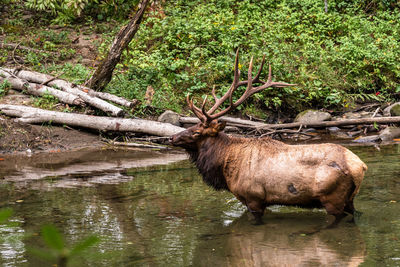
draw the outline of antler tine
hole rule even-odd
[[[203,101],[201,110],[203,115],[207,118],[205,122],[203,123],[207,124],[211,122],[213,119],[214,121],[214,118],[208,114],[208,113],[205,109],[206,99],[207,101],[207,95],[206,95]]]
[[[268,77],[267,84],[271,84],[272,82],[272,70],[270,62],[269,64],[269,68]]]
[[[260,83],[264,84],[265,82],[261,80],[260,81],[260,76],[263,69],[263,67],[265,63],[265,57],[266,57],[264,53],[263,58],[261,64],[258,70],[257,74],[252,81],[254,83]],[[246,85],[248,84],[248,80],[244,81],[241,81],[239,82],[237,87],[244,86],[242,85]]]
[[[268,81],[267,80],[268,87],[282,87],[295,86],[298,84],[292,84],[281,82],[272,82],[272,71],[271,64],[269,64],[269,68]],[[262,88],[261,90],[265,89],[266,88]]]
[[[232,83],[229,89],[228,90],[221,98],[216,98],[215,103],[208,112],[208,114],[211,114],[216,111],[221,104],[228,98],[230,99],[230,103],[232,103],[232,95],[233,93],[239,85],[240,70],[239,69],[239,47],[236,51],[234,67],[234,78]],[[209,115],[216,118],[218,117],[214,115]]]
[[[267,82],[266,82],[262,85],[256,88],[258,89],[253,93],[255,93],[265,89],[269,87],[281,87],[296,86],[296,84],[292,84],[281,82],[272,82],[272,68],[270,63],[269,62],[269,67],[268,78]]]
[[[188,92],[186,99],[187,103],[189,107],[195,115],[195,116],[199,118],[201,122],[205,123],[207,119],[202,113],[201,109],[200,109],[194,105],[193,100],[194,99],[190,100],[189,98],[189,94]]]
[[[266,55],[264,53],[262,60],[262,62],[256,76],[253,81],[253,82],[257,83],[258,82],[262,82],[259,79],[261,73],[264,65],[265,63],[265,59]]]
[[[246,100],[246,99],[257,91],[258,87],[253,88],[253,83],[255,79],[254,80],[252,79],[253,61],[253,57],[251,57],[248,70],[248,74],[247,87],[245,91],[241,97],[233,104],[231,104],[234,108],[236,107]],[[261,69],[263,65],[263,62],[259,70],[259,72],[256,77],[258,79],[259,74],[261,73]],[[263,61],[264,61],[265,56],[264,58],[263,56]]]
[[[239,65],[239,49],[237,49],[235,58],[234,71],[234,76],[233,81],[230,87],[224,95],[220,98],[218,98],[215,92],[215,85],[214,85],[211,93],[213,97],[215,102],[209,111],[206,111],[205,106],[206,106],[207,96],[203,101],[201,109],[195,106],[192,101],[189,100],[189,96],[187,96],[187,101],[189,106],[198,118],[206,125],[207,125],[212,121],[224,115],[244,102],[248,98],[252,95],[256,93],[269,87],[282,87],[293,86],[296,84],[290,84],[282,82],[272,82],[272,72],[271,63],[269,66],[268,78],[266,82],[259,79],[265,62],[265,54],[263,57],[261,65],[255,77],[252,77],[253,65],[253,57],[251,57],[248,70],[248,76],[246,81],[239,81],[240,74]],[[234,103],[233,102],[232,96],[235,90],[239,87],[244,85],[248,85],[245,91],[239,99]],[[223,102],[227,100],[229,97],[229,106],[215,114],[213,114]],[[261,83],[261,85],[253,88],[253,83]]]
[[[250,60],[248,71],[248,83],[247,88],[244,94],[246,94],[247,91],[251,91],[252,87],[253,87],[252,84],[253,82],[252,77],[253,61],[253,55]]]
[[[216,103],[218,100],[218,98],[215,93],[216,86],[214,85],[213,84],[212,92],[211,93]]]
[[[202,106],[202,110],[204,110],[207,99],[207,95],[206,95],[203,101]]]

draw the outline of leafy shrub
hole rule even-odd
[[[69,23],[83,16],[83,15],[98,19],[113,18],[117,18],[119,19],[124,18],[135,8],[138,3],[138,0],[106,0],[102,1],[96,0],[27,0],[25,4],[28,8],[39,11],[49,12],[54,18],[54,22],[59,23]]]
[[[9,90],[10,88],[11,90],[11,85],[8,80],[4,80],[1,84],[0,82],[0,97],[4,97],[2,96],[6,95]]]
[[[330,5],[329,13],[325,13],[323,1],[316,0],[270,1],[235,1],[231,0],[215,1],[183,1],[166,2],[148,14],[129,49],[124,55],[121,67],[131,80],[130,89],[143,97],[149,83],[156,89],[156,94],[174,94],[167,98],[175,101],[176,95],[183,103],[184,95],[190,93],[200,97],[208,93],[214,84],[222,91],[226,90],[233,78],[233,65],[235,49],[240,47],[241,52],[240,56],[241,70],[246,73],[250,57],[254,56],[259,65],[263,53],[272,65],[274,80],[296,83],[297,87],[283,88],[271,88],[261,93],[254,101],[271,108],[286,108],[298,110],[308,106],[316,107],[345,106],[355,101],[382,100],[391,96],[400,80],[400,50],[398,37],[400,32],[400,13],[387,8],[377,9],[374,16],[364,12],[359,1],[353,5],[348,1],[327,1]],[[241,88],[235,98],[245,89]],[[264,77],[268,74],[264,69]]]
[[[80,16],[83,10],[87,4],[89,0],[27,0],[25,4],[28,8],[40,11],[46,11],[50,12],[54,16],[56,16],[56,22],[62,23],[70,21]]]

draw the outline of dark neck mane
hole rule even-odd
[[[223,154],[225,150],[224,147],[230,142],[230,138],[224,133],[220,132],[216,137],[209,137],[203,141],[198,150],[187,150],[190,156],[191,161],[195,163],[205,183],[217,190],[229,190],[222,170]]]

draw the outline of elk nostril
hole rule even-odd
[[[173,142],[173,136],[171,136],[171,138],[170,136],[168,140],[170,144],[171,143]]]

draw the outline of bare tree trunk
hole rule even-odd
[[[73,113],[68,113],[46,110],[25,106],[0,104],[0,112],[8,116],[18,117],[17,121],[24,123],[31,123],[29,124],[49,122],[56,124],[63,124],[71,126],[75,126],[103,131],[133,132],[159,136],[170,136],[186,129],[167,123],[163,123],[149,120],[139,119],[129,119],[95,116]]]
[[[328,4],[327,0],[324,0],[325,13],[329,12],[328,11]]]
[[[151,0],[142,0],[139,5],[139,9],[134,17],[127,25],[123,27],[117,35],[112,44],[109,52],[107,56],[100,64],[91,78],[87,81],[87,86],[94,89],[98,91],[102,91],[111,80],[113,71],[115,67],[120,60],[121,54],[125,50],[136,33],[137,32],[147,5]]]

